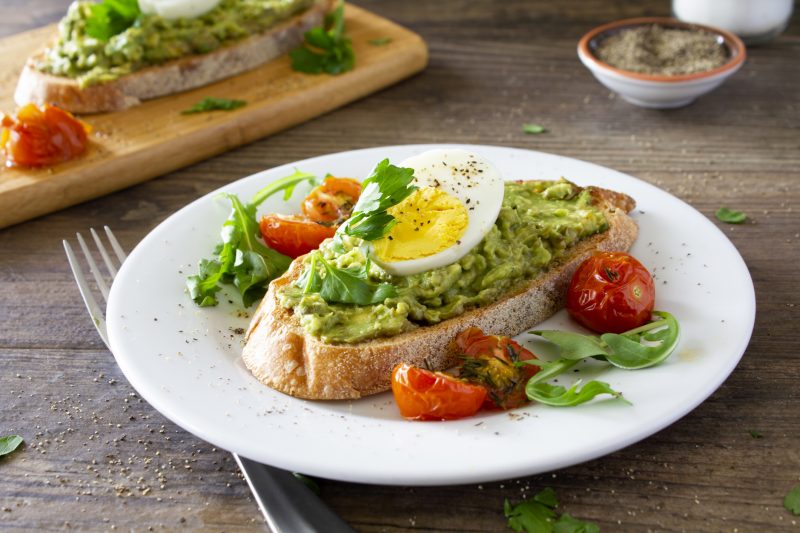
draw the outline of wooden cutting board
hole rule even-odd
[[[427,45],[418,35],[390,21],[352,5],[346,5],[346,33],[352,39],[357,68],[340,76],[308,75],[293,71],[286,56],[247,73],[190,91],[149,101],[126,111],[81,117],[94,128],[90,151],[82,158],[47,169],[35,170],[0,167],[0,228],[7,226],[142,182],[300,123],[370,94],[422,70],[427,65]],[[15,109],[13,94],[19,73],[27,57],[42,47],[56,31],[53,25],[0,40],[0,111],[10,112]],[[183,115],[179,113],[207,96],[243,99],[249,103],[239,110]],[[379,46],[368,44],[370,40],[388,38],[391,42]]]

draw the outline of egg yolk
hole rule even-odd
[[[373,242],[373,249],[378,259],[384,262],[394,262],[415,259],[434,255],[458,243],[468,226],[468,216],[466,208],[460,200],[438,188],[424,187],[415,191],[399,204],[388,209],[388,213],[395,217],[397,222],[387,236]]]

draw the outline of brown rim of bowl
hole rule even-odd
[[[641,17],[620,20],[602,25],[591,30],[580,39],[578,46],[579,51],[591,62],[601,68],[629,78],[646,81],[663,82],[681,82],[695,80],[713,76],[736,68],[742,64],[746,57],[745,45],[738,37],[731,33],[721,29],[705,25],[683,22],[673,18],[665,17]],[[731,53],[731,58],[728,62],[717,68],[692,74],[672,75],[656,75],[640,73],[616,68],[598,59],[589,48],[589,43],[603,33],[624,27],[631,27],[652,24],[675,28],[698,29],[718,35],[723,38]]]

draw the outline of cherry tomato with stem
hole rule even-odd
[[[651,274],[639,261],[629,254],[621,252],[597,252],[582,263],[574,274],[568,289],[566,307],[570,315],[577,321],[588,328],[600,333],[621,333],[639,327],[650,321],[655,301],[655,288]]]
[[[449,420],[473,416],[485,402],[487,391],[484,387],[471,384],[445,373],[431,371],[410,365],[406,363],[401,363],[395,367],[392,373],[391,385],[395,400],[403,417],[414,420]]]
[[[265,242],[273,249],[287,256],[294,258],[307,253],[319,247],[322,241],[334,235],[337,228],[320,224],[302,216],[290,215],[269,214],[264,216],[260,222],[260,232]]]

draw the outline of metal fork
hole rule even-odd
[[[289,472],[241,457],[234,453],[233,456],[249,486],[269,527],[277,533],[300,533],[307,532],[354,533],[352,529],[317,497],[311,489]],[[70,266],[82,297],[102,340],[109,347],[104,308],[97,303],[80,263],[68,241],[64,239],[63,243]],[[112,258],[98,233],[93,228],[89,230],[112,282],[126,258],[125,252],[108,226],[104,226],[105,234],[116,257],[116,263]],[[83,236],[77,232],[77,241],[104,302],[108,302],[109,286]]]

